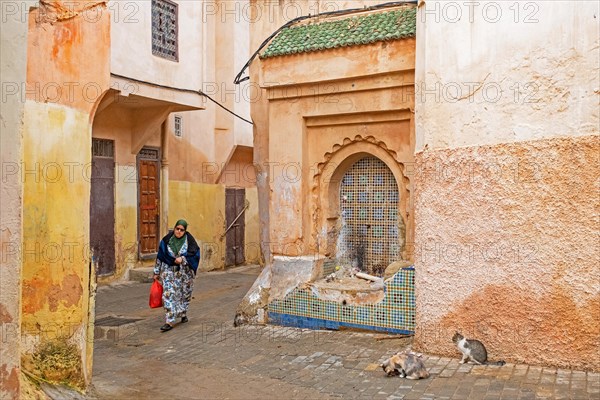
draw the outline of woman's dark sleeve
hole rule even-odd
[[[159,244],[158,254],[157,255],[157,259],[167,264],[168,265],[174,265],[175,258],[170,255],[167,250],[167,246],[169,235],[168,235],[163,238]]]
[[[185,256],[187,263],[196,274],[199,264],[200,258],[200,249],[198,244],[195,239],[192,235],[188,233],[188,250]]]

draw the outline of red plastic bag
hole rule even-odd
[[[163,306],[162,297],[163,291],[163,287],[161,283],[156,280],[152,284],[150,292],[149,305],[152,308],[158,308]]]

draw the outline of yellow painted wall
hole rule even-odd
[[[135,266],[138,260],[137,227],[138,222],[137,207],[138,198],[137,189],[137,170],[134,164],[116,165],[117,178],[115,184],[115,233],[116,269],[115,276],[121,277],[126,270]]]
[[[256,187],[246,188],[246,199],[249,203],[249,207],[245,214],[245,256],[247,264],[262,264],[264,263],[261,256],[260,245],[260,223],[258,211],[258,192]]]
[[[183,181],[176,181],[170,180],[169,185],[169,226],[171,230],[178,219],[186,219],[189,231],[197,240],[201,248],[201,270],[224,269],[225,239],[221,237],[225,229],[225,188],[221,185],[194,183]]]
[[[225,187],[221,185],[193,183],[180,181],[169,181],[169,226],[171,230],[177,220],[183,218],[188,222],[190,231],[198,241],[201,247],[202,259],[200,268],[205,271],[224,268],[225,247],[226,243],[225,238],[221,238],[225,230]],[[260,249],[260,226],[258,212],[258,194],[256,188],[246,188],[246,198],[250,204],[245,215],[245,255],[247,264],[262,264],[262,259]]]
[[[90,189],[87,165],[91,162],[90,142],[91,130],[88,113],[59,105],[27,101],[25,107],[23,142],[24,146],[23,179],[23,228],[22,317],[22,332],[25,353],[34,353],[38,345],[60,338],[66,338],[81,349],[85,348],[89,301],[89,255],[89,209]],[[84,376],[72,376],[73,384],[83,384]],[[23,368],[44,368],[39,365],[30,365],[26,356]],[[81,357],[74,353],[73,358]]]
[[[91,117],[100,99],[108,89],[110,76],[109,69],[110,18],[104,1],[89,1],[76,4],[72,14],[61,1],[39,2],[39,8],[31,9],[28,20],[27,53],[27,88],[23,122],[23,156],[22,171],[23,193],[22,303],[22,368],[48,380],[83,388],[90,382],[93,350],[93,331],[90,317],[94,311],[93,284],[95,277],[90,275],[89,260],[91,152]],[[87,21],[78,12],[83,8],[96,8],[101,17],[93,22]]]

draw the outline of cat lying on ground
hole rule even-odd
[[[416,354],[407,349],[407,350],[398,353],[383,362],[381,366],[388,376],[399,376],[404,378],[416,380],[417,379],[428,378],[429,374],[421,358],[421,355]]]
[[[483,365],[497,365],[501,366],[505,364],[505,361],[489,362],[487,360],[487,352],[484,345],[480,341],[473,339],[467,339],[457,332],[453,336],[452,340],[457,346],[463,356],[460,362],[462,364],[466,362],[470,359],[476,364]]]

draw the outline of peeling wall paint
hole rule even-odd
[[[39,352],[51,342],[72,347],[72,357],[79,372],[78,377],[63,376],[56,379],[81,388],[85,387],[91,378],[91,367],[93,340],[89,340],[89,310],[93,309],[93,298],[90,290],[89,249],[89,225],[90,185],[87,167],[91,161],[91,122],[94,109],[109,86],[109,18],[104,2],[82,2],[72,7],[69,15],[64,14],[65,4],[59,1],[42,1],[39,9],[31,10],[28,18],[27,69],[27,96],[23,120],[23,268],[21,279],[23,290],[21,343],[23,364],[34,369],[40,366]],[[92,22],[82,17],[82,10],[95,9],[100,17]]]
[[[24,182],[23,205],[24,213],[23,220],[22,333],[23,341],[42,344],[49,339],[48,331],[65,340],[71,340],[74,330],[82,330],[88,324],[89,290],[89,183],[82,175],[70,179],[66,176],[56,180],[43,172],[43,165],[63,165],[68,161],[80,166],[88,165],[91,161],[90,146],[91,129],[88,114],[65,107],[28,101],[25,106],[24,128],[24,160],[34,160],[40,168],[35,175],[26,176]],[[90,372],[83,367],[91,355],[85,335],[81,335],[76,344],[80,354],[80,369],[87,380]],[[30,346],[24,346],[25,362],[31,360],[28,355],[35,354]]]

